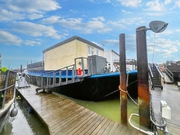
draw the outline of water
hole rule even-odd
[[[48,129],[47,128],[38,117],[35,113],[29,113],[28,111],[27,104],[24,100],[20,99],[22,100],[17,100],[17,104],[18,114],[15,118],[9,117],[5,126],[3,129],[2,133],[0,135],[49,135]]]

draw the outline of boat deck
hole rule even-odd
[[[166,101],[168,106],[170,106],[171,110],[171,120],[167,120],[167,124],[168,130],[172,133],[176,135],[180,134],[180,90],[176,85],[168,84],[164,84],[163,86],[163,90],[156,88],[158,89],[151,90],[152,99],[152,103],[155,114],[156,113],[160,112],[160,101],[162,100]]]
[[[136,130],[131,127],[127,127],[122,125],[107,118],[79,105],[75,102],[69,99],[55,95],[57,94],[46,93],[40,92],[42,93],[36,93],[35,90],[37,87],[31,84],[29,88],[24,88],[18,89],[19,93],[24,97],[37,114],[44,122],[47,126],[51,135],[63,135],[67,134],[71,135],[71,134],[75,135],[84,134],[90,134],[117,135],[121,134],[126,135],[144,135],[141,132]]]

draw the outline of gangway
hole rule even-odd
[[[162,73],[158,67],[158,66],[154,64],[152,65],[148,65],[150,78],[151,79],[152,87],[153,88],[157,87],[163,89],[162,82],[163,79],[164,81],[164,77]]]
[[[46,72],[42,74],[39,81],[40,81],[40,85],[39,88],[36,89],[36,93],[37,92],[42,89],[43,90],[47,89],[45,90],[51,91],[49,90],[55,87],[66,85],[83,81],[85,77],[87,77],[91,75],[92,71],[91,66],[90,67],[91,63],[92,63],[90,58],[83,57],[79,57],[74,59],[74,64],[73,64],[69,66],[64,67],[57,70]]]

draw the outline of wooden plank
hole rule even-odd
[[[99,115],[95,113],[92,114],[92,115],[80,123],[75,125],[70,129],[67,130],[66,134],[73,135],[71,134],[75,135],[77,132],[78,131],[81,129],[82,130],[85,125],[88,129],[89,126],[88,125],[92,124],[94,120],[96,120],[97,117],[95,117]]]
[[[118,126],[118,123],[114,123],[114,124],[111,129],[109,133],[109,135],[113,135],[115,131]]]
[[[90,114],[90,112],[86,109],[85,109],[78,114],[74,115],[70,117],[69,117],[59,124],[60,126],[52,131],[54,132],[52,133],[56,134],[60,134],[62,129],[66,127],[66,126],[70,126],[68,125],[73,122],[78,120],[79,119],[80,119],[85,116]]]
[[[78,125],[82,125],[82,123],[86,123],[86,124],[90,122],[90,123],[94,121],[91,121],[94,119],[92,118],[96,118],[92,116],[98,115],[92,112],[85,114],[85,116],[81,117],[80,118],[80,119],[75,120],[77,121],[73,121],[60,131],[60,133],[67,134],[70,130],[71,129],[76,129],[77,124]]]
[[[118,135],[120,133],[125,134],[125,132],[127,129],[128,128],[123,125],[118,125],[118,126],[115,131],[114,134],[114,135]]]
[[[114,123],[113,121],[110,121],[109,125],[105,130],[103,134],[106,135],[108,135],[110,130],[112,127]]]
[[[105,133],[104,132],[109,125],[110,124],[110,120],[107,120],[104,125],[104,127],[103,125],[100,131],[99,129],[99,133],[98,131],[97,135],[101,135]]]
[[[58,117],[60,118],[50,121],[49,121],[48,125],[49,124],[52,130],[53,130],[59,127],[58,123],[62,123],[70,117],[77,114],[78,113],[82,112],[84,109],[85,108],[79,108],[73,112],[69,113],[68,114],[64,113],[63,114]]]
[[[93,118],[81,127],[75,134],[75,135],[84,134],[91,134],[89,133],[94,130],[91,129],[94,127],[98,127],[96,126],[100,124],[99,123],[105,118],[103,117],[99,115],[100,116],[97,116]]]
[[[94,135],[98,133],[99,131],[104,125],[108,119],[109,118],[104,118],[103,120],[96,128],[92,133],[92,135]]]

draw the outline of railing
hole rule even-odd
[[[5,105],[6,104],[11,100],[14,98],[15,90],[16,74],[16,72],[8,70],[5,72],[4,72],[0,70],[0,109],[3,109]]]
[[[174,76],[172,72],[171,72],[166,66],[165,71],[167,75],[170,79],[173,83],[174,81],[174,77],[172,76]]]
[[[161,88],[162,89],[163,89],[162,82],[162,78],[164,81],[164,77],[162,73],[159,69],[157,65],[153,64],[152,66],[151,64],[152,67],[149,66],[151,65],[148,65],[150,78],[151,83],[152,87],[152,88],[157,87]]]
[[[153,74],[150,66],[149,64],[148,67],[150,74],[151,78],[153,78]]]
[[[41,76],[40,85],[41,88],[50,88],[54,87],[68,84],[77,82],[84,78],[85,77],[91,75],[91,70],[90,68],[91,60],[87,58],[83,57],[78,57],[80,58],[75,58],[74,63],[75,61],[75,64],[68,66],[62,68],[51,72],[47,72]]]
[[[155,64],[154,64],[156,68],[159,73],[160,77],[164,79],[164,77],[162,73],[159,69],[159,67]]]

